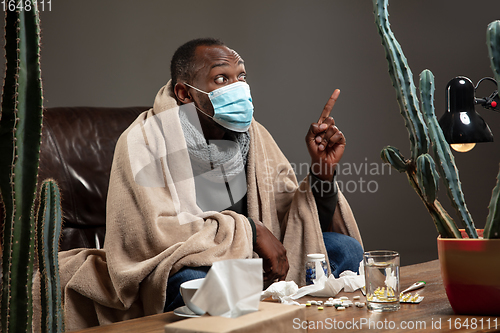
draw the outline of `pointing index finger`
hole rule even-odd
[[[322,124],[325,119],[328,118],[334,105],[340,94],[340,89],[336,89],[331,96],[326,104],[318,121],[318,124]]]

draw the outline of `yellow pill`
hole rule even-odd
[[[321,305],[320,307],[319,305],[318,310],[323,310],[324,309]]]
[[[306,307],[310,307],[311,305],[311,303],[306,303]]]

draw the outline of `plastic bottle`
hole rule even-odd
[[[306,267],[306,285],[310,285],[313,284],[313,279],[316,279],[316,269],[317,265],[323,269],[325,276],[327,276],[327,269],[328,271],[327,265],[324,254],[308,254],[307,256]]]

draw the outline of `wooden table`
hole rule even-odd
[[[450,331],[469,332],[489,332],[500,331],[500,317],[472,316],[455,315],[447,299],[440,275],[439,261],[435,260],[430,262],[402,267],[400,273],[400,284],[403,289],[417,281],[423,280],[427,282],[427,286],[417,292],[426,298],[419,304],[401,304],[400,311],[389,313],[373,313],[364,308],[351,307],[343,311],[338,311],[331,307],[324,307],[324,310],[320,310],[314,305],[305,309],[307,321],[301,322],[297,320],[290,322],[290,333],[301,327],[307,327],[309,332],[330,332],[334,330],[348,331],[401,332],[415,331],[422,332],[446,332]],[[166,324],[185,319],[170,313],[160,314],[80,331],[82,333],[122,332],[145,333],[163,333]],[[360,291],[352,293],[341,292],[336,297],[345,296],[351,298],[356,295],[361,295],[361,301],[365,301]],[[302,304],[307,300],[327,300],[323,298],[306,296],[299,300]]]

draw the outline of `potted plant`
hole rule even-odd
[[[444,285],[451,305],[456,314],[500,315],[500,233],[500,171],[491,198],[485,230],[477,230],[466,206],[454,157],[440,127],[434,111],[434,77],[431,71],[425,69],[420,75],[419,88],[420,92],[419,97],[413,80],[413,76],[401,47],[390,28],[388,17],[388,0],[373,0],[375,20],[386,54],[389,66],[389,73],[397,95],[397,100],[409,134],[411,153],[411,157],[407,159],[395,147],[387,146],[381,152],[381,158],[401,173],[405,173],[411,185],[422,200],[433,220],[438,231],[438,252]],[[497,83],[500,83],[500,21],[494,21],[488,26],[487,38],[491,64]],[[440,178],[443,182],[452,205],[465,228],[461,231],[436,197]]]

